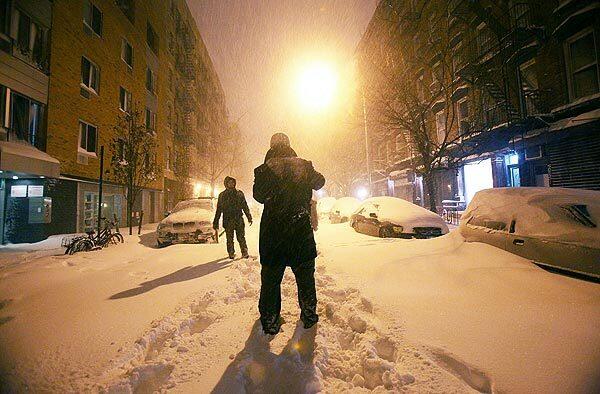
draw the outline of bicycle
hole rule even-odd
[[[86,231],[86,235],[78,236],[71,238],[68,242],[64,242],[66,247],[65,254],[71,255],[78,252],[87,251],[98,250],[111,244],[123,243],[124,241],[122,234],[117,230],[113,234],[112,228],[116,226],[116,221],[110,221],[103,217],[101,219],[104,223],[104,227],[97,236],[94,230]]]

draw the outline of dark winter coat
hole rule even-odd
[[[223,214],[223,227],[226,228],[242,220],[243,214],[244,212],[249,222],[251,222],[252,218],[243,192],[234,188],[227,188],[219,194],[215,216],[213,222],[213,228],[218,228],[220,218]],[[229,180],[232,180],[235,184],[235,179],[230,177],[226,177],[224,182],[226,186]]]
[[[261,264],[270,265],[275,264],[292,266],[316,258],[317,254],[311,223],[311,205],[312,190],[317,190],[324,186],[325,180],[322,174],[315,170],[311,162],[297,157],[294,151],[288,146],[278,146],[269,150],[265,159],[265,163],[254,170],[255,175],[253,193],[255,200],[264,204],[264,208],[261,221],[259,247]]]

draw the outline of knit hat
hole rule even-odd
[[[270,147],[272,148],[279,145],[287,146],[289,147],[290,146],[290,142],[289,138],[286,134],[279,132],[280,133],[275,133],[271,138],[270,143]]]

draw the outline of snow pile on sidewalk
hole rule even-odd
[[[283,305],[282,316],[285,322],[280,333],[274,337],[264,335],[257,317],[256,307],[260,281],[260,265],[255,259],[234,261],[227,284],[218,289],[193,296],[175,313],[159,321],[115,362],[114,368],[106,372],[99,390],[110,393],[150,392],[164,388],[187,392],[231,393],[236,392],[276,392],[285,387],[288,391],[305,393],[350,391],[365,392],[407,389],[411,391],[464,392],[472,390],[469,384],[447,372],[444,364],[437,362],[433,351],[416,347],[403,340],[401,332],[397,328],[391,331],[376,317],[373,304],[356,289],[338,286],[334,278],[326,273],[321,261],[316,275],[320,300],[319,309],[321,320],[313,329],[305,330],[299,322],[295,281],[290,271],[286,272],[282,286]],[[248,336],[242,346],[237,345],[232,333],[246,327]],[[224,355],[228,355],[229,364],[224,370],[218,366]]]

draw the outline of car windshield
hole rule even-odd
[[[179,202],[174,208],[172,212],[177,212],[185,209],[192,208],[211,210],[213,209],[213,203],[211,199],[198,199],[194,200],[187,200]]]

